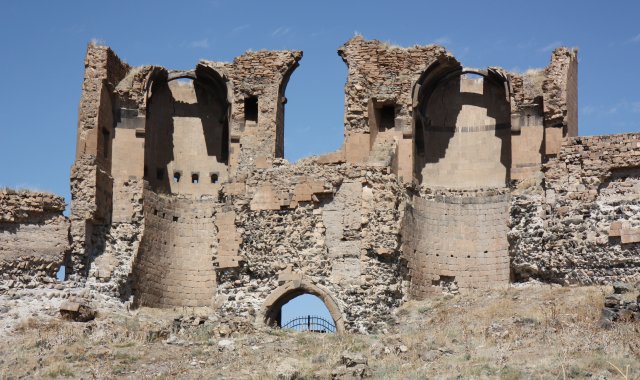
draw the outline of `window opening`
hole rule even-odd
[[[387,106],[383,106],[380,111],[380,118],[379,131],[392,130],[395,126],[395,106],[391,105]]]
[[[257,123],[258,119],[258,98],[254,96],[245,98],[244,103],[245,117],[245,121],[252,121]]]

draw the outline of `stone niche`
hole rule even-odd
[[[438,84],[423,105],[423,118],[417,127],[422,128],[421,136],[423,140],[419,145],[424,148],[416,167],[424,186],[446,188],[471,188],[504,187],[509,179],[510,157],[511,152],[510,111],[504,84],[490,77],[477,76],[472,74],[461,74],[446,78],[440,79]]]
[[[146,177],[153,191],[171,194],[212,195],[218,192],[222,183],[228,181],[229,139],[229,105],[226,85],[219,76],[203,68],[195,73],[194,78],[188,77],[169,80],[158,78],[153,84],[148,106],[145,145],[145,161]]]

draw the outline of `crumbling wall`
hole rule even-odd
[[[205,197],[197,199],[182,196],[174,197],[156,193],[147,187],[144,193],[144,231],[134,269],[134,292],[137,297],[136,303],[143,306],[162,307],[188,306],[192,307],[203,306],[210,306],[216,290],[213,260],[217,247],[217,232],[215,226],[215,216],[218,205],[215,198]]]
[[[544,187],[532,185],[515,191],[512,198],[510,234],[510,250],[514,280],[534,278],[546,281],[588,284],[637,279],[640,274],[640,133],[629,134],[570,138],[565,140],[557,158],[550,160],[544,167]]]
[[[262,307],[266,299],[282,285],[308,282],[322,288],[335,299],[348,331],[380,331],[390,323],[390,311],[399,305],[404,296],[402,266],[399,253],[399,233],[403,196],[402,189],[388,169],[367,169],[346,164],[338,165],[319,165],[313,159],[293,165],[283,165],[268,169],[252,171],[243,184],[244,191],[226,195],[235,210],[235,226],[241,237],[238,266],[218,267],[218,295],[216,303],[222,314],[264,319]]]
[[[298,65],[298,61],[302,58],[302,51],[258,51],[256,52],[247,52],[237,58],[231,63],[221,63],[209,61],[204,61],[200,64],[223,72],[228,80],[231,89],[230,146],[230,171],[232,175],[239,175],[248,171],[257,166],[262,168],[270,166],[274,158],[284,158],[284,105],[286,101],[284,92],[290,76]],[[245,108],[246,100],[255,97],[257,101],[257,111],[256,120],[246,118]]]
[[[563,48],[558,48],[553,51],[550,65],[545,70],[545,80],[543,84],[545,126],[550,127],[559,127],[563,129],[562,136],[577,136],[578,131],[577,120],[577,52],[575,49]]]
[[[122,62],[108,47],[92,44],[88,44],[85,62],[85,72],[79,109],[76,154],[76,159],[72,167],[70,180],[72,197],[71,218],[72,256],[68,270],[72,278],[80,280],[87,276],[87,253],[95,248],[91,246],[92,236],[102,226],[110,224],[113,192],[113,180],[111,176],[111,139],[114,133],[113,105],[114,101],[113,94],[116,85],[127,73],[129,66]]]
[[[71,176],[73,259],[69,268],[73,278],[89,280],[89,286],[101,293],[127,299],[132,289],[132,269],[144,231],[143,207],[148,208],[143,191],[145,181],[155,184],[158,168],[148,157],[159,152],[169,152],[174,159],[163,171],[164,192],[191,195],[212,194],[216,198],[223,184],[229,180],[227,166],[236,171],[240,166],[248,170],[256,166],[267,167],[274,158],[283,156],[284,91],[289,78],[303,53],[296,51],[263,51],[246,53],[231,63],[201,61],[194,70],[184,71],[169,70],[156,66],[130,67],[120,61],[108,47],[91,44],[87,50],[85,76],[79,116],[77,153]],[[196,157],[190,146],[196,130],[197,117],[216,128],[197,149],[215,157],[215,162]],[[169,108],[169,133],[176,135],[167,141],[156,141],[160,129],[152,111],[153,106]],[[258,97],[257,119],[253,125],[245,120],[244,106],[246,97]],[[163,104],[155,99],[161,95],[163,84],[174,89],[170,96],[172,104]],[[193,86],[172,81],[179,78],[194,79]],[[232,250],[226,249],[228,263],[236,260]],[[181,175],[179,183],[174,177],[177,172]],[[215,96],[214,110],[209,106]],[[222,124],[230,122],[231,131]],[[214,92],[198,91],[205,88]]]
[[[142,195],[143,182],[132,177],[117,188],[117,197],[122,200],[121,204],[126,206],[114,211],[114,216],[111,224],[94,227],[91,237],[91,250],[87,251],[88,270],[86,282],[87,287],[103,295],[124,301],[131,301],[134,282],[132,278],[134,261],[137,255],[144,228]]]
[[[409,297],[421,298],[435,290],[507,285],[511,258],[511,275],[518,280],[531,277],[563,282],[601,282],[638,273],[638,135],[567,140],[560,150],[561,139],[577,134],[577,52],[564,48],[555,50],[549,67],[516,75],[492,66],[486,70],[466,69],[442,47],[432,45],[402,48],[356,36],[338,50],[350,70],[345,89],[345,143],[339,151],[291,165],[283,160],[285,88],[303,53],[299,51],[250,51],[230,62],[200,61],[194,70],[178,71],[155,66],[128,67],[106,47],[89,45],[79,116],[77,159],[72,169],[72,277],[87,278],[87,286],[106,295],[155,307],[212,306],[223,316],[267,320],[268,309],[295,293],[317,291],[347,331],[378,332],[391,323],[391,311]],[[195,148],[189,145],[200,132],[203,118],[209,120],[216,131]],[[157,154],[168,154],[162,178],[157,178]],[[215,102],[198,92],[198,87],[208,80]],[[428,121],[422,116],[430,101],[435,105]],[[437,90],[444,83],[457,83],[453,91]],[[513,196],[506,185],[509,179],[516,179]],[[171,81],[183,78],[193,79],[190,85]],[[468,79],[466,74],[479,74],[483,79]],[[157,112],[168,125],[158,125]]]
[[[414,134],[413,115],[413,87],[421,75],[429,66],[438,61],[449,61],[454,59],[444,48],[434,45],[403,48],[392,46],[376,40],[366,40],[361,36],[354,36],[337,51],[348,67],[348,78],[345,87],[345,140],[344,149],[347,162],[367,162],[372,151],[376,151],[376,144],[386,144],[387,139],[396,140],[397,146],[396,161],[397,175],[410,183],[413,176],[413,138]],[[376,114],[384,106],[393,107],[393,123],[392,130],[375,138],[379,128],[375,122]]]
[[[0,290],[15,287],[34,287],[46,282],[53,282],[69,248],[69,222],[62,214],[65,208],[65,203],[62,197],[46,193],[3,189],[0,193]]]
[[[540,174],[541,168],[547,157],[557,155],[564,137],[578,136],[578,132],[577,49],[557,48],[552,54],[550,63],[545,69],[531,69],[523,73],[508,73],[512,91],[511,101],[512,147],[512,161],[511,178],[516,181],[530,179]]]

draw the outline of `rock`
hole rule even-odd
[[[618,313],[617,320],[628,322],[629,321],[633,321],[636,313],[628,309],[621,309]]]
[[[368,360],[362,353],[353,353],[344,351],[342,354],[341,359],[341,364],[332,371],[332,379],[349,379],[370,377],[371,373],[368,366]]]
[[[386,352],[388,350],[385,346],[378,342],[376,342],[371,346],[370,353],[374,358],[378,359],[382,357]]]
[[[234,345],[234,341],[229,339],[223,339],[218,342],[218,346],[221,352],[222,351],[226,350],[230,351],[234,350],[235,346]]]
[[[65,319],[74,321],[79,322],[87,322],[91,320],[95,319],[97,312],[92,308],[88,305],[84,303],[75,302],[71,301],[65,301],[60,307],[60,312],[61,316]]]
[[[368,364],[368,360],[367,359],[363,354],[359,353],[352,353],[346,351],[342,353],[341,359],[341,363],[348,367],[353,367],[358,364]]]
[[[603,308],[601,314],[601,319],[612,321],[615,319],[616,315],[616,311],[612,309],[608,308]]]
[[[165,342],[166,344],[175,345],[183,345],[184,343],[184,341],[180,340],[174,335],[170,335]]]
[[[487,328],[486,332],[488,336],[489,335],[495,338],[504,338],[508,336],[509,335],[509,331],[501,324],[496,322],[494,322]]]
[[[352,367],[348,367],[344,365],[339,366],[332,371],[331,376],[332,379],[343,379],[366,378],[372,376],[368,366],[364,364],[359,364]]]
[[[276,368],[276,376],[278,380],[293,380],[302,378],[299,370],[300,364],[298,361],[292,358],[285,358]]]
[[[420,358],[424,361],[427,362],[431,362],[436,360],[440,357],[442,356],[442,351],[433,349],[429,349],[424,352],[420,354]]]
[[[604,302],[604,306],[608,308],[615,308],[619,306],[620,305],[621,297],[616,294],[612,294],[614,295],[609,295],[605,298]]]
[[[617,282],[613,283],[614,293],[615,294],[622,294],[630,292],[632,292],[634,289],[633,285],[627,283],[621,282]]]

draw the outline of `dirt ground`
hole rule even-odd
[[[134,311],[100,311],[97,320],[86,323],[63,321],[52,307],[23,312],[15,302],[5,305],[0,301],[0,319],[14,321],[1,333],[0,354],[0,380],[31,378],[134,379],[310,379],[371,377],[379,379],[640,379],[640,322],[618,322],[605,329],[599,323],[604,297],[611,292],[611,287],[562,287],[529,283],[501,290],[468,292],[462,294],[437,296],[425,301],[407,303],[396,312],[397,323],[379,335],[299,333],[239,324],[234,330],[221,326],[217,318],[208,316],[205,311],[139,309]]]

